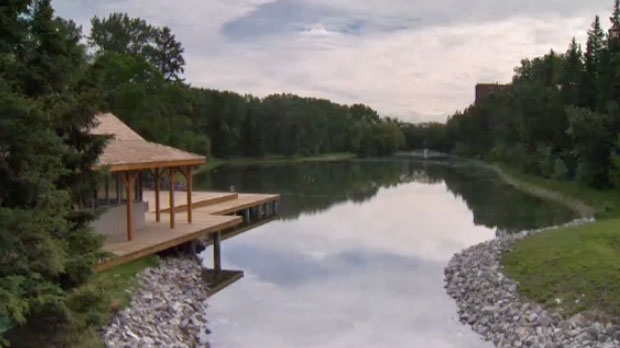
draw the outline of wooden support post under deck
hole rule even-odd
[[[131,242],[134,238],[134,196],[134,184],[136,176],[136,172],[125,172],[125,182],[127,201],[127,240]]]
[[[249,209],[245,209],[243,213],[244,213],[245,221],[245,223],[249,224],[250,222],[250,209],[248,208]]]
[[[185,169],[187,192],[187,217],[188,223],[192,223],[192,188],[193,182],[192,178],[191,167],[189,166]]]
[[[174,168],[170,168],[169,171],[169,201],[170,223],[170,227],[172,230],[175,226],[175,209],[174,190],[175,176],[176,172]]]
[[[156,218],[156,222],[160,222],[161,218],[160,203],[160,183],[161,175],[160,170],[159,168],[155,168],[154,178],[155,180],[155,206]]]
[[[221,263],[221,231],[217,231],[213,236],[213,244],[214,250],[213,248],[214,264],[214,270],[218,272],[222,270]]]

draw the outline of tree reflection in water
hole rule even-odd
[[[281,218],[287,220],[296,219],[302,214],[317,214],[335,205],[349,201],[359,203],[370,200],[382,189],[413,182],[431,185],[445,185],[448,190],[464,201],[473,214],[474,224],[509,232],[560,224],[574,218],[574,213],[565,207],[553,202],[545,201],[522,193],[501,182],[493,173],[477,167],[460,163],[436,163],[387,159],[385,160],[360,160],[340,162],[322,162],[295,164],[224,166],[196,178],[197,189],[210,190],[227,190],[233,184],[239,192],[277,192],[282,195]]]

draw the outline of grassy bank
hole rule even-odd
[[[510,185],[534,195],[562,202],[576,211],[582,216],[595,216],[599,221],[575,227],[555,229],[531,236],[515,243],[513,250],[505,254],[502,263],[507,275],[519,282],[522,295],[550,307],[556,308],[567,315],[583,312],[620,318],[620,302],[617,297],[620,292],[620,193],[613,190],[595,190],[570,182],[551,180],[520,174],[502,167],[487,165]]]
[[[527,238],[516,243],[513,250],[504,256],[503,263],[507,275],[519,282],[521,293],[527,297],[548,306],[561,308],[567,314],[572,314],[586,310],[608,314],[620,318],[620,302],[618,298],[620,291],[620,219],[611,219],[581,226],[547,231]]]
[[[92,281],[93,284],[102,287],[110,298],[112,310],[121,309],[127,306],[131,300],[131,291],[137,284],[137,280],[136,275],[143,271],[147,268],[159,265],[159,257],[156,255],[149,256],[130,263],[121,265],[111,269],[95,274]]]
[[[92,284],[101,287],[110,299],[110,305],[109,320],[118,311],[128,306],[131,301],[133,291],[138,284],[138,280],[136,276],[147,268],[159,265],[159,257],[155,254],[150,256],[98,273],[93,276]],[[105,346],[98,332],[93,331],[84,337],[82,341],[76,344],[73,348],[105,347]]]
[[[207,163],[199,168],[198,172],[204,172],[212,170],[222,165],[240,165],[263,164],[290,164],[312,162],[321,162],[340,161],[352,159],[356,157],[356,155],[352,153],[329,153],[316,156],[295,156],[273,155],[257,158],[252,158],[244,157],[227,159],[211,158],[207,158]]]
[[[576,205],[587,213],[592,213],[585,216],[594,216],[598,220],[602,220],[620,218],[620,192],[612,189],[600,190],[589,188],[570,181],[561,181],[541,178],[529,175],[521,174],[495,165],[495,168],[500,169],[507,175],[511,177],[517,182],[516,187],[531,187],[554,193],[563,203]]]
[[[620,199],[616,199],[611,192],[605,191],[598,191],[580,186],[572,182],[549,180],[519,173],[502,166],[494,164],[488,164],[476,161],[475,164],[488,169],[496,173],[502,181],[515,188],[530,195],[557,202],[566,206],[576,212],[579,217],[598,217],[608,211],[607,206],[612,205],[612,201],[620,207]],[[620,209],[617,213],[620,215]]]

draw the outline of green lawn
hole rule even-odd
[[[594,309],[620,318],[620,219],[612,219],[580,226],[547,231],[527,238],[516,243],[513,251],[504,255],[503,264],[507,275],[519,282],[522,294],[536,301],[552,306],[557,306],[556,298],[561,300],[560,307],[569,314],[580,312],[586,309]]]

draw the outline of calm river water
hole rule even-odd
[[[210,340],[214,348],[373,347],[437,347],[492,347],[457,320],[455,303],[443,290],[443,269],[454,253],[473,244],[493,238],[497,230],[514,231],[563,223],[575,217],[563,207],[527,196],[503,184],[488,172],[468,166],[433,165],[403,160],[386,160],[259,166],[231,166],[221,168],[198,179],[199,189],[226,190],[233,184],[238,192],[278,192],[282,194],[281,219],[223,242],[223,264],[225,268],[245,271],[244,278],[211,298],[208,316],[212,332]]]

